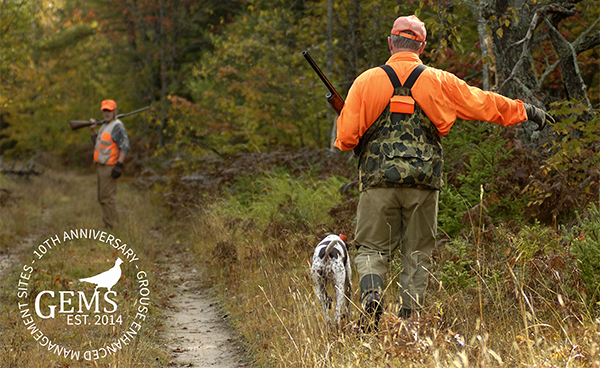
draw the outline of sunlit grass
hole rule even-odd
[[[118,187],[120,226],[112,230],[103,229],[99,205],[96,200],[96,177],[92,174],[86,175],[48,170],[44,175],[27,180],[1,177],[2,186],[11,188],[14,201],[0,208],[0,239],[7,252],[14,253],[19,260],[3,277],[0,295],[0,367],[45,367],[68,366],[133,367],[163,366],[169,361],[159,335],[163,321],[159,306],[168,291],[153,274],[155,267],[153,263],[165,246],[152,234],[162,223],[162,210],[151,194],[134,191],[124,179]],[[124,273],[115,288],[119,295],[113,298],[118,304],[118,312],[124,322],[105,325],[90,316],[90,326],[65,325],[66,316],[58,313],[60,306],[59,291],[73,292],[72,305],[77,309],[77,291],[87,291],[88,296],[93,295],[94,285],[80,282],[78,278],[91,276],[110,269],[118,256],[128,262],[123,252],[99,240],[81,240],[64,241],[64,230],[93,229],[114,235],[136,252],[138,269],[125,263],[121,268]],[[117,340],[132,323],[140,305],[141,284],[137,277],[139,270],[146,271],[151,293],[151,308],[145,319],[139,332],[130,344],[102,359],[87,361],[82,354],[78,361],[48,352],[48,346],[42,346],[25,326],[17,305],[25,300],[29,303],[30,313],[34,313],[35,296],[42,290],[56,291],[54,298],[48,294],[39,302],[42,313],[47,314],[51,305],[57,305],[55,319],[35,319],[36,326],[50,339],[66,348],[84,351],[98,348]],[[28,286],[29,296],[24,299],[17,296],[16,290],[24,265],[32,264],[30,260],[36,260]],[[34,252],[47,238],[59,235],[62,242],[45,253],[41,259],[35,258]],[[105,303],[100,307],[111,307]]]

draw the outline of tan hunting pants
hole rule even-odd
[[[360,280],[367,275],[378,275],[383,281],[388,271],[388,265],[395,249],[400,245],[401,251],[402,270],[399,276],[400,292],[400,308],[413,309],[421,309],[431,266],[430,256],[434,248],[437,229],[437,221],[439,192],[435,190],[424,190],[409,188],[377,188],[361,192],[358,207],[355,240],[359,247],[355,262]],[[389,285],[384,282],[384,289]],[[361,290],[366,292],[371,290]]]
[[[118,219],[116,203],[117,189],[117,179],[112,178],[111,173],[113,169],[113,165],[103,165],[97,164],[98,184],[98,202],[100,203],[102,212],[102,217],[104,224],[108,227],[116,227],[118,224]]]

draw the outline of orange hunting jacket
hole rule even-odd
[[[456,119],[489,121],[507,126],[527,121],[527,115],[522,101],[508,98],[498,94],[470,86],[451,73],[428,67],[421,74],[412,88],[412,96],[436,127],[440,136],[446,136]],[[383,112],[394,93],[394,89],[385,71],[380,66],[368,70],[358,76],[350,88],[345,104],[337,121],[337,138],[334,145],[343,151],[353,149],[367,130]],[[415,66],[422,63],[417,54],[410,52],[397,52],[385,63],[392,67],[403,85]]]

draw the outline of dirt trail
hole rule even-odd
[[[166,338],[172,357],[170,366],[183,367],[214,367],[223,368],[244,367],[248,366],[240,346],[227,326],[224,317],[211,301],[210,297],[200,283],[200,275],[198,271],[187,263],[181,256],[172,256],[168,261],[171,271],[169,276],[175,287],[175,292],[171,301],[176,309],[168,313],[168,320],[165,325],[166,329]]]
[[[5,249],[0,249],[0,279],[1,281],[10,270],[13,264],[17,263],[20,259],[22,255],[26,250],[30,246],[34,243],[34,238],[30,237],[16,242],[12,246]]]
[[[180,256],[171,256],[166,259],[171,271],[167,276],[174,286],[174,293],[170,296],[173,309],[167,311],[168,319],[165,323],[165,332],[164,336],[172,359],[168,367],[200,367],[225,368],[248,367],[243,350],[228,327],[225,318],[212,301],[206,290],[201,285],[199,272]],[[5,253],[0,253],[0,278],[4,277],[14,263],[18,262],[22,254],[30,244],[26,240]]]
[[[0,279],[4,278],[6,273],[10,270],[11,266],[19,260],[19,254],[16,252],[14,252],[10,251],[12,252],[2,253],[0,255]]]

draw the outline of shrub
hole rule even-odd
[[[466,239],[462,238],[454,238],[445,247],[450,259],[445,260],[443,267],[440,273],[440,278],[444,286],[451,290],[457,291],[461,289],[467,289],[474,285],[476,281],[476,276],[473,275],[472,268],[473,260],[468,258],[468,247],[469,245]]]
[[[258,224],[264,226],[274,222],[283,222],[302,225],[314,226],[321,223],[331,223],[332,220],[328,213],[329,209],[342,201],[338,190],[347,179],[336,177],[330,177],[325,180],[314,179],[309,176],[295,178],[283,170],[278,170],[254,178],[248,177],[235,183],[231,194],[224,200],[220,210],[233,217],[241,218],[245,220],[252,219]]]
[[[590,305],[600,309],[600,208],[593,203],[589,207],[589,214],[585,219],[578,214],[579,224],[575,226],[569,231],[565,231],[565,239],[570,243],[572,253],[578,257],[578,265],[581,271],[581,279],[587,290],[587,300]]]
[[[439,228],[450,237],[454,237],[465,227],[469,228],[483,219],[479,218],[471,218],[466,224],[462,217],[480,203],[485,211],[481,215],[491,216],[490,221],[508,218],[519,218],[525,201],[512,195],[514,193],[500,193],[504,190],[504,178],[512,168],[500,164],[511,159],[513,153],[508,140],[501,135],[505,128],[491,123],[479,122],[459,121],[451,133],[444,139],[445,155],[445,185],[440,194],[439,214],[438,218]],[[484,191],[484,199],[480,198],[482,187]]]
[[[552,127],[553,140],[546,143],[547,157],[539,163],[541,170],[534,171],[528,185],[523,189],[529,194],[528,212],[544,223],[562,222],[566,223],[575,217],[575,212],[584,208],[596,198],[600,189],[600,112],[590,112],[586,106],[576,101],[562,101],[551,104],[554,109],[552,113],[556,119],[556,123]]]

